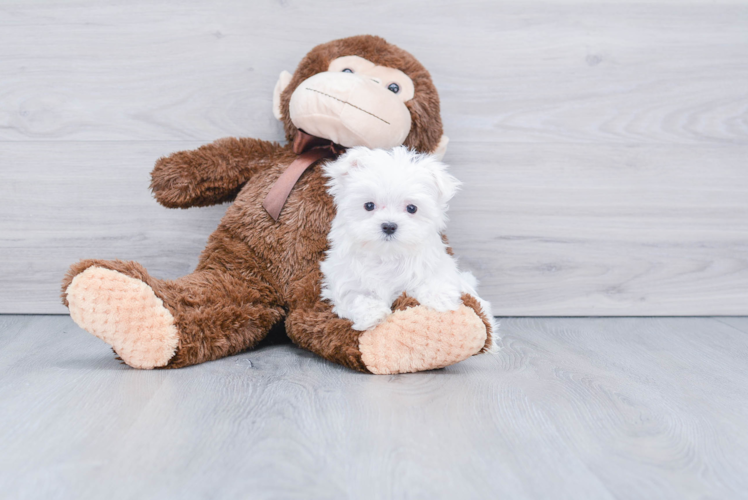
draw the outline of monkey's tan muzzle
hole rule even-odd
[[[309,134],[328,139],[345,147],[364,146],[371,148],[392,148],[403,144],[411,129],[411,116],[405,104],[394,94],[373,80],[350,73],[332,72],[323,72],[315,75],[301,83],[292,94],[290,102],[290,117],[295,126]]]

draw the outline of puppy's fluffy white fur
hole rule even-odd
[[[448,202],[457,192],[461,182],[447,172],[447,167],[432,157],[415,153],[402,146],[389,151],[354,147],[324,168],[337,211],[329,235],[330,247],[321,265],[323,276],[322,297],[331,301],[335,313],[352,321],[355,330],[367,330],[382,322],[391,311],[392,302],[404,291],[424,305],[440,312],[459,308],[461,293],[469,293],[478,299],[485,315],[493,321],[490,304],[479,298],[475,289],[477,282],[470,272],[459,272],[456,260],[447,253],[441,235],[446,227]],[[392,223],[398,227],[389,235],[385,229],[392,231]]]

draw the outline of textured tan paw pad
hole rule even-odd
[[[173,317],[150,287],[142,281],[130,277],[116,271],[98,267],[90,267],[75,277],[66,291],[71,317],[82,328],[108,343],[123,360],[127,364],[135,368],[148,369],[166,365],[175,353],[178,342],[178,336]]]
[[[463,360],[479,352],[484,346],[486,339],[486,327],[472,309],[462,306],[456,311],[438,312],[420,306],[394,312],[386,321],[375,328],[362,334],[359,341],[359,347],[363,362],[372,373],[379,374],[407,373],[442,368]]]

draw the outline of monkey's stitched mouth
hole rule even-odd
[[[388,125],[392,125],[390,123],[374,114],[370,112],[352,104],[348,102],[326,93],[310,88],[304,88],[309,91],[315,92],[324,96],[329,97],[342,103],[348,105],[365,113],[383,122]]]

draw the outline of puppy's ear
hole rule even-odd
[[[432,174],[440,203],[446,203],[453,198],[459,189],[462,183],[456,178],[447,172],[447,166],[433,158],[428,161],[428,166]]]
[[[352,170],[361,166],[364,157],[368,155],[370,151],[366,148],[362,147],[348,148],[346,152],[333,162],[325,165],[324,170],[326,174],[333,182],[340,183]]]

